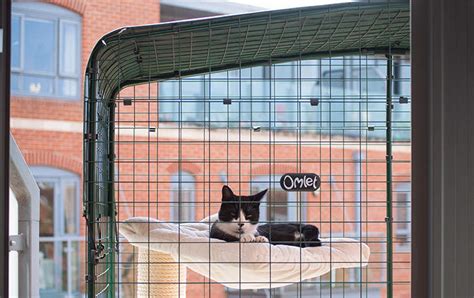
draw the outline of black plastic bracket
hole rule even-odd
[[[89,133],[85,133],[84,135],[84,139],[87,140],[93,140],[93,139],[97,140],[98,138],[98,134],[94,134],[96,135],[94,137],[93,134]]]
[[[407,97],[405,97],[401,96],[400,98],[399,96],[399,103],[402,104],[407,104],[409,101]]]
[[[319,104],[319,99],[317,98],[311,98],[310,101],[311,106],[318,106]]]
[[[89,275],[85,275],[85,278],[86,282],[93,282],[97,280],[97,279],[94,275],[93,277]]]

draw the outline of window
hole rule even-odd
[[[173,175],[171,183],[171,211],[170,216],[172,221],[183,222],[195,222],[195,179],[190,173],[186,172],[180,172]]]
[[[385,75],[383,71],[385,66],[369,66],[361,68],[355,66],[352,70],[352,75],[351,79],[352,85],[352,93],[357,94],[359,91],[359,87],[362,95],[375,96],[381,96],[386,94],[386,80]]]
[[[42,297],[69,297],[80,296],[80,288],[82,273],[79,258],[82,236],[80,236],[80,214],[79,177],[75,174],[54,168],[40,167],[33,167],[32,171],[40,190],[40,263],[40,293]]]
[[[262,176],[254,179],[251,185],[251,193],[253,194],[268,188],[269,190],[266,195],[261,201],[260,208],[260,222],[294,222],[305,219],[305,214],[302,212],[306,209],[300,205],[302,193],[282,191],[279,182],[280,177],[274,176]]]
[[[411,234],[411,207],[411,193],[409,184],[401,184],[396,187],[395,197],[395,201],[393,205],[395,220],[395,233],[396,239],[395,241],[399,247],[409,246],[410,242]]]
[[[81,20],[80,16],[70,11],[53,5],[40,3],[13,3],[12,23],[11,54],[11,89],[14,94],[51,97],[58,97],[66,99],[75,99],[79,97],[80,74]]]
[[[334,95],[334,93],[337,93],[337,95],[340,95],[342,89],[344,89],[344,70],[342,69],[336,69],[334,70],[328,70],[323,72],[322,76],[323,82],[323,86],[326,90],[325,91],[329,93],[330,88],[332,92],[330,94]]]

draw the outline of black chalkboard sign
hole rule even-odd
[[[287,173],[282,175],[280,179],[280,185],[283,190],[288,191],[298,191],[313,192],[319,189],[321,182],[320,178],[317,174],[311,173]]]

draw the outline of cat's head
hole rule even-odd
[[[235,195],[229,186],[224,185],[222,189],[222,201],[218,216],[220,222],[228,223],[229,224],[227,228],[232,232],[238,234],[249,233],[253,233],[256,229],[259,219],[259,210],[260,202],[266,193],[267,189],[253,195],[247,196],[243,196]]]

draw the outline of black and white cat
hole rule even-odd
[[[262,191],[254,195],[246,196],[236,196],[229,187],[225,185],[222,189],[222,201],[218,216],[218,220],[211,226],[210,237],[220,239],[229,242],[241,241],[242,242],[269,242],[276,245],[289,245],[302,247],[321,246],[321,242],[319,239],[319,231],[317,227],[312,225],[292,223],[266,224],[258,225],[260,212],[259,208],[261,199],[265,196],[267,190]]]

